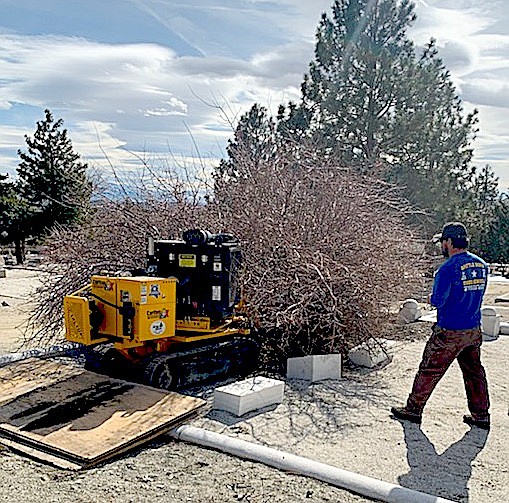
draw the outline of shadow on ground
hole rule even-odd
[[[423,492],[429,493],[431,488],[436,488],[434,495],[464,503],[469,501],[468,483],[472,473],[472,463],[485,446],[489,432],[475,427],[466,432],[463,437],[451,445],[443,452],[439,454],[434,446],[418,425],[404,421],[400,421],[404,431],[408,463],[410,468],[409,472],[397,478],[401,486]]]

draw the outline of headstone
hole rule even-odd
[[[364,343],[351,349],[348,354],[350,361],[356,365],[371,368],[389,359],[388,353],[381,346],[377,345],[368,346],[366,343]]]
[[[411,323],[417,321],[422,315],[422,311],[419,306],[418,302],[414,299],[406,299],[402,304],[399,311],[398,316],[398,322],[405,324]]]
[[[496,309],[490,306],[486,306],[481,309],[481,328],[483,335],[483,339],[488,340],[492,340],[498,338],[500,332],[500,328],[501,318],[497,313]]]
[[[500,322],[500,334],[503,335],[509,335],[509,323],[505,322]]]

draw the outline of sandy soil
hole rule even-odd
[[[460,502],[492,503],[509,501],[509,401],[507,371],[509,356],[509,335],[483,344],[483,359],[489,379],[492,407],[492,430],[488,432],[462,424],[462,415],[468,411],[459,367],[454,364],[436,389],[425,411],[422,427],[391,419],[389,411],[391,405],[402,403],[408,393],[429,329],[429,324],[418,322],[405,326],[393,326],[398,339],[391,347],[392,360],[376,370],[345,368],[342,380],[307,385],[300,381],[286,382],[284,403],[240,418],[212,409],[213,388],[202,388],[188,391],[209,401],[209,407],[205,414],[193,420],[192,424],[232,436],[284,450],[351,471]],[[314,480],[278,471],[260,464],[244,461],[221,453],[162,437],[158,441],[102,466],[82,472],[68,472],[36,462],[6,450],[0,450],[0,502],[93,502],[146,502],[153,501],[176,502],[260,502],[329,501],[351,503],[371,500]],[[39,277],[33,271],[9,270],[7,279],[0,278],[0,353],[13,349],[30,306],[26,300]],[[509,295],[509,283],[490,283],[486,304],[495,305],[505,320],[509,321],[509,304],[493,304],[495,296]],[[10,305],[1,307],[2,301]]]

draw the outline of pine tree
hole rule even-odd
[[[91,192],[91,184],[86,173],[87,165],[79,161],[80,155],[74,151],[66,129],[62,129],[63,119],[55,121],[50,111],[45,109],[45,119],[38,122],[33,138],[26,135],[27,153],[18,149],[18,154],[21,159],[17,169],[18,178],[16,188],[20,200],[26,210],[24,217],[24,238],[31,236],[40,236],[56,224],[66,225],[78,221],[89,201]]]
[[[88,202],[91,191],[91,186],[86,174],[87,165],[79,161],[80,155],[74,151],[66,129],[62,129],[63,119],[55,121],[49,110],[45,110],[45,120],[37,122],[37,127],[33,139],[26,134],[25,139],[28,149],[27,154],[18,149],[18,154],[21,160],[17,169],[18,177],[17,190],[22,200],[30,207],[33,223],[36,228],[49,228],[55,224],[67,224],[75,222],[79,217],[83,209],[83,205]]]
[[[23,263],[25,256],[25,249],[24,245],[26,226],[26,221],[28,213],[26,204],[20,199],[15,182],[11,182],[7,175],[0,175],[0,243],[8,244],[15,243],[16,259],[18,264]]]
[[[372,166],[382,154],[390,154],[392,143],[397,143],[392,125],[395,110],[405,105],[408,98],[407,86],[414,70],[412,63],[414,58],[413,44],[405,37],[405,30],[415,18],[412,4],[406,0],[399,4],[394,0],[336,0],[332,6],[332,18],[324,14],[318,26],[314,60],[311,64],[302,86],[304,107],[313,112],[313,132],[323,143],[325,147],[344,162],[362,167]]]
[[[275,122],[268,114],[267,109],[255,103],[249,111],[241,117],[235,130],[233,140],[229,140],[226,148],[228,157],[226,160],[222,160],[215,174],[216,181],[225,181],[248,177],[257,170],[257,167],[275,156]]]

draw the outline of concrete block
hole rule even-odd
[[[7,274],[5,273],[8,271],[4,270],[6,269],[0,268],[0,278],[6,278]]]
[[[436,323],[437,321],[437,311],[435,310],[431,310],[433,311],[428,312],[428,314],[421,316],[419,319],[420,322],[425,322]]]
[[[368,345],[364,343],[351,349],[348,354],[350,361],[356,365],[371,368],[387,360],[388,356],[387,352],[381,347],[377,345],[368,346]]]
[[[417,301],[413,299],[406,299],[402,304],[399,311],[398,316],[398,322],[400,323],[407,324],[418,320],[422,315],[422,311]]]
[[[302,357],[290,358],[287,361],[287,379],[303,379],[311,382],[315,382],[327,379],[341,379],[341,354],[329,354],[327,355],[311,355]]]
[[[498,332],[502,335],[509,335],[509,323],[505,322],[500,322],[500,332]]]
[[[226,411],[236,416],[241,416],[249,412],[271,405],[281,403],[284,395],[284,382],[279,380],[268,378],[261,376],[256,376],[224,386],[214,389],[214,401],[213,408]]]

